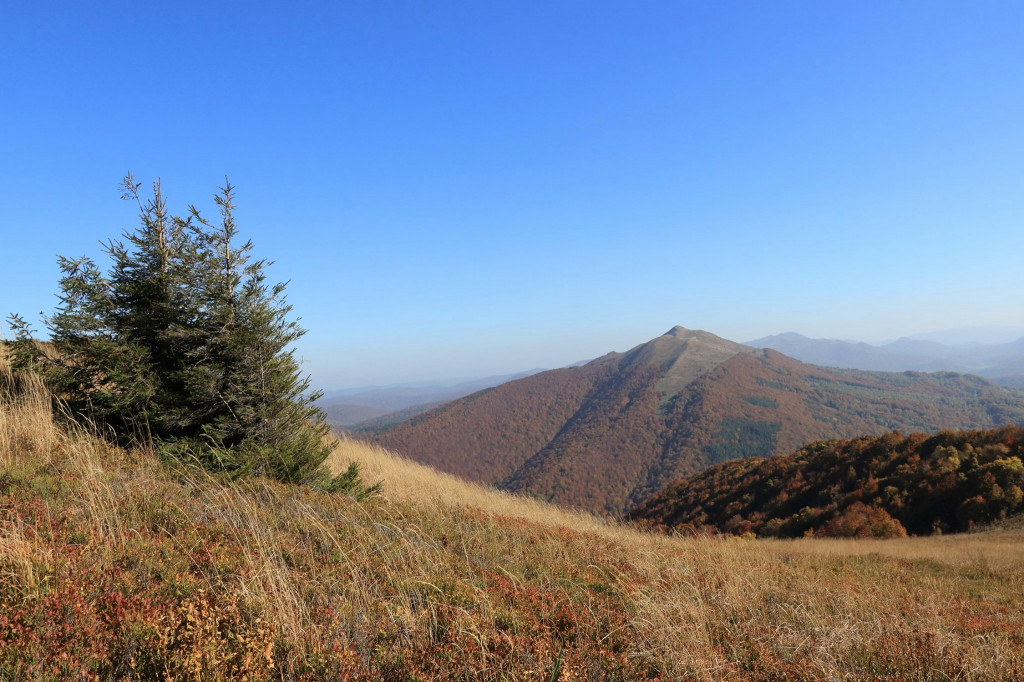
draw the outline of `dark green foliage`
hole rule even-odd
[[[363,482],[359,474],[359,462],[352,461],[345,472],[323,483],[323,487],[330,492],[340,492],[348,495],[358,501],[362,501],[379,492],[381,488],[380,482],[368,487]]]
[[[15,367],[40,371],[74,416],[91,420],[112,431],[120,441],[151,440],[164,455],[235,473],[266,475],[282,481],[319,483],[357,491],[350,472],[333,484],[322,465],[332,447],[322,412],[313,403],[320,393],[309,393],[309,377],[302,377],[290,346],[306,332],[291,318],[283,284],[269,285],[266,279],[267,260],[251,260],[252,242],[236,245],[233,187],[227,182],[214,198],[221,212],[218,224],[210,223],[191,205],[187,217],[169,215],[158,181],[153,187],[153,198],[144,201],[138,194],[139,185],[130,175],[123,180],[124,198],[137,202],[141,226],[103,245],[112,266],[104,274],[90,258],[61,258],[60,305],[44,322],[53,340],[53,353],[43,353],[26,323],[17,316],[10,317],[18,339],[13,345]]]
[[[748,457],[765,457],[771,454],[777,433],[781,427],[781,423],[735,418],[730,417],[722,420],[713,440],[706,448],[710,463],[718,463],[727,460]]]

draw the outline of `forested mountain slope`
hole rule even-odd
[[[695,531],[709,528],[718,532],[787,537],[806,535],[888,537],[964,530],[1024,512],[1024,427],[1006,427],[994,430],[903,435],[898,433],[810,444],[789,455],[728,461],[672,485],[631,511],[628,517],[654,527]]]
[[[677,328],[626,353],[611,353],[583,366],[545,372],[468,396],[419,416],[374,437],[375,441],[421,462],[467,478],[603,514],[618,515],[657,492],[674,480],[730,459],[786,453],[814,440],[883,433],[895,429],[910,431],[992,427],[1024,421],[1024,400],[1019,393],[999,387],[981,378],[955,374],[887,373],[829,369],[801,363],[774,351],[743,346],[700,331]]]

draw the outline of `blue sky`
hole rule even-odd
[[[326,388],[493,374],[564,364],[638,344],[680,323],[741,341],[790,329],[812,336],[873,340],[966,325],[1024,325],[1024,40],[1024,4],[1014,2],[521,2],[167,3],[2,3],[0,14],[0,309],[33,315],[55,305],[56,255],[100,254],[99,242],[135,225],[135,211],[118,197],[117,183],[128,170],[147,182],[160,177],[174,211],[193,203],[213,213],[211,196],[226,174],[237,187],[241,230],[274,265],[270,276],[289,281],[289,299],[309,332],[297,348],[316,384]]]

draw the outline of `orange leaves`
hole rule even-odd
[[[922,434],[900,435],[897,431],[883,436],[813,443],[790,455],[749,462],[727,462],[675,484],[630,513],[633,517],[655,526],[712,525],[720,532],[739,534],[750,532],[764,536],[799,537],[807,532],[844,537],[902,537],[904,533],[929,534],[935,531],[965,530],[975,525],[1024,511],[1024,465],[1020,464],[1024,445],[1024,428],[1009,427],[990,431],[944,432],[931,437]]]

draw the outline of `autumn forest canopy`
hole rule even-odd
[[[718,532],[765,537],[895,537],[964,531],[1024,512],[1024,428],[1010,426],[994,430],[902,435],[897,432],[884,435],[813,443],[789,455],[726,462],[672,485],[631,511],[629,517],[646,525],[679,532]]]

